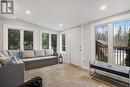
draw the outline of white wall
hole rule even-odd
[[[54,30],[50,29],[46,27],[41,26],[27,22],[19,19],[9,19],[5,18],[7,19],[2,19],[3,29],[3,43],[2,41],[3,45],[3,50],[6,49],[8,49],[8,28],[17,29],[22,30],[20,31],[21,33],[21,37],[20,38],[23,38],[23,35],[22,35],[25,29],[26,30],[33,31],[34,33],[34,48],[35,50],[42,49],[42,40],[41,42],[42,38],[42,32],[52,34],[50,33],[58,34],[58,32]],[[23,40],[21,39],[21,44],[20,42],[21,46],[21,50],[23,50]]]
[[[84,25],[83,26],[83,60],[84,58],[83,64],[84,68],[88,68],[89,64],[89,60],[91,59],[91,50],[92,50],[90,46],[91,46],[91,37],[90,39],[91,35],[91,30],[90,32],[91,28],[90,30],[90,25],[88,24]]]
[[[18,19],[12,19],[6,18],[2,18],[2,24],[8,25],[12,25],[13,26],[23,28],[21,27],[26,28],[33,29],[46,31],[51,32],[58,32],[56,31],[46,27],[35,24],[25,21]]]
[[[2,50],[2,20],[0,15],[0,50]]]

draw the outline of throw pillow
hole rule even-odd
[[[11,64],[17,64],[16,58],[15,57],[11,57]]]
[[[19,60],[21,59],[21,53],[20,52],[16,52],[14,55],[18,61]]]
[[[53,50],[49,49],[46,49],[45,52],[46,56],[50,56],[53,55]]]
[[[7,57],[9,57],[9,52],[8,54],[7,50],[3,50],[2,53]]]
[[[34,53],[36,57],[42,57],[43,55],[43,50],[35,50]]]
[[[6,57],[2,51],[0,51],[0,57]]]
[[[23,51],[22,54],[22,58],[27,58],[34,57],[34,51],[32,50],[28,51]]]
[[[11,59],[11,57],[0,57],[0,63],[1,61],[2,65],[6,65],[10,63]]]
[[[15,56],[13,57],[17,64],[19,63],[19,59],[18,61],[17,58]]]

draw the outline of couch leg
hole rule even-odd
[[[91,64],[90,60],[89,62],[89,76],[94,76],[96,74],[96,70],[92,71]],[[95,61],[94,62],[95,64]]]

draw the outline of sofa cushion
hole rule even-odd
[[[53,50],[49,49],[46,49],[45,51],[45,55],[48,56],[52,56],[53,54]]]
[[[28,50],[30,51],[23,51],[22,54],[22,58],[29,58],[34,57],[34,51],[32,50]]]
[[[23,59],[24,62],[31,61],[42,60],[46,59],[57,58],[57,56],[48,56],[44,57],[37,57],[33,58]]]
[[[2,65],[6,65],[10,63],[11,61],[11,57],[0,57],[0,63],[1,61]]]
[[[45,56],[44,50],[34,50],[34,53],[35,57],[40,57]]]

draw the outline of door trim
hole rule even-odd
[[[85,59],[83,55],[84,55],[83,51],[84,53],[83,49],[84,51],[83,44],[83,35],[84,37],[83,32],[83,25],[80,25],[80,26],[70,29],[70,37],[71,35],[72,30],[71,32],[71,30],[76,28],[81,27],[81,44],[82,48],[81,57],[81,66],[78,66],[84,68],[85,67],[84,64],[83,64]],[[72,59],[71,52],[72,54],[71,49],[71,45],[70,46],[70,64],[72,64]],[[70,44],[72,43],[71,40],[73,38],[70,38]]]

